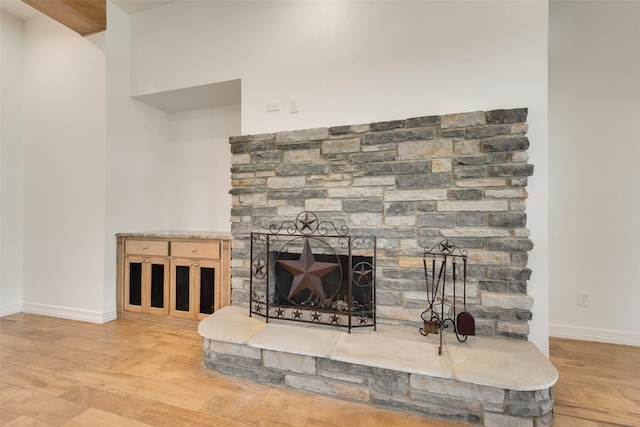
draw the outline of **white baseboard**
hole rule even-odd
[[[6,316],[22,312],[22,304],[20,303],[18,304],[14,304],[2,306],[0,306],[0,317]]]
[[[107,312],[103,312],[66,307],[45,304],[33,303],[23,303],[22,307],[22,311],[26,313],[69,319],[93,323],[102,324],[117,318],[116,310],[114,309]]]
[[[549,324],[549,334],[551,337],[571,339],[586,341],[600,342],[614,344],[636,346],[640,346],[640,334],[622,331],[583,327],[579,327],[567,325],[553,324]]]

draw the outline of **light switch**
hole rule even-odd
[[[289,105],[290,113],[299,113],[298,98],[290,98],[289,101]]]

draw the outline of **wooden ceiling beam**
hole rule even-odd
[[[25,3],[83,36],[89,35],[106,30],[106,0],[21,0]]]

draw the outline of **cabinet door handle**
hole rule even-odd
[[[147,246],[142,247],[143,250],[147,250],[150,248]]]
[[[191,248],[191,252],[194,253],[197,251],[194,247],[192,250]]]

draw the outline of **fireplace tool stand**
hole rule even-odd
[[[439,343],[438,354],[442,355],[443,339],[443,332],[451,326],[459,342],[465,342],[469,335],[475,335],[475,322],[472,315],[466,309],[467,251],[459,248],[450,240],[444,240],[438,244],[424,249],[423,261],[426,281],[427,301],[426,308],[421,314],[423,325],[419,332],[425,336],[431,333],[439,334]],[[462,265],[463,301],[463,309],[458,312],[456,307],[459,303],[456,299],[456,288],[460,280],[459,265],[461,261]],[[453,288],[451,293],[446,292],[447,286]],[[451,300],[448,295],[452,295]]]

